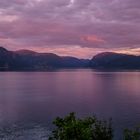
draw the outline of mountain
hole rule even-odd
[[[10,69],[8,68],[12,69],[17,67],[21,67],[20,59],[18,55],[11,51],[9,51],[2,47],[0,47],[0,70],[6,69]]]
[[[140,69],[140,56],[138,56],[123,54],[110,52],[106,52],[98,54],[91,59],[92,60],[84,59],[79,59],[74,57],[66,56],[59,56],[55,54],[51,53],[40,53],[28,50],[10,51],[2,47],[0,47],[0,70],[46,70],[62,68],[85,68],[104,69]]]
[[[10,51],[9,51],[2,47],[0,47],[0,70],[44,70],[60,68],[80,68],[87,67],[89,63],[89,60],[80,59],[73,57],[62,57],[52,53],[39,53],[32,51],[28,50]]]
[[[39,53],[27,50],[19,50],[21,51],[16,51],[16,55],[17,54],[20,56],[21,60],[22,63],[27,65],[26,68],[35,69],[43,69],[58,68],[61,66],[61,57],[56,55],[57,54],[47,53]]]
[[[98,54],[91,59],[90,63],[90,67],[98,69],[140,69],[140,56],[137,56],[124,54],[109,52],[106,52]]]
[[[67,68],[72,67],[79,68],[82,67],[80,68],[86,67],[90,66],[89,65],[90,60],[86,59],[79,59],[74,57],[66,56],[65,57],[61,57],[62,61],[61,65],[66,67]]]

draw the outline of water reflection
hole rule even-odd
[[[0,73],[0,123],[11,122],[38,122],[47,123],[57,116],[62,116],[69,112],[74,111],[80,116],[85,116],[90,115],[94,113],[103,118],[108,118],[112,117],[114,121],[115,127],[119,128],[128,127],[135,125],[140,122],[140,85],[139,87],[140,79],[140,72],[97,72],[89,70],[77,70],[75,71],[44,72],[10,72]]]

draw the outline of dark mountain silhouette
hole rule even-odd
[[[106,52],[98,54],[91,59],[92,60],[84,59],[79,59],[74,57],[66,56],[59,56],[55,54],[51,53],[40,53],[28,50],[10,51],[9,51],[2,47],[0,47],[0,70],[45,70],[63,68],[85,68],[104,69],[140,69],[140,56],[136,56],[132,55],[122,54],[110,52]]]
[[[0,47],[0,70],[45,70],[59,68],[80,68],[87,67],[89,63],[89,60],[80,59],[72,57],[61,57],[55,54],[51,53],[39,53],[32,51],[28,50],[10,51],[9,51],[2,47]]]
[[[17,67],[21,67],[20,59],[18,55],[11,51],[9,51],[2,47],[0,47],[0,70],[3,69],[10,69],[8,68],[13,69]]]
[[[14,52],[20,55],[34,55],[39,53],[29,50],[19,50]]]
[[[61,57],[58,56],[54,54],[50,53],[39,53],[27,50],[23,50],[19,51],[16,51],[16,55],[17,54],[20,56],[21,60],[22,63],[28,65],[25,67],[32,69],[44,69],[53,68],[57,68],[61,67]]]
[[[79,59],[74,57],[66,56],[65,57],[61,57],[61,61],[62,59],[61,63],[63,67],[64,66],[68,68],[69,67],[76,67],[74,68],[79,67],[79,68],[82,67],[80,68],[84,67],[88,67],[89,65],[90,60],[86,59]]]
[[[103,52],[105,53],[96,54],[98,55],[94,56],[90,62],[90,66],[93,68],[100,69],[140,69],[140,56],[137,56],[124,54],[109,52]]]

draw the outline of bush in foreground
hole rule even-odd
[[[112,140],[113,136],[113,133],[111,125],[111,121],[105,122],[107,121],[102,121],[97,119],[95,116],[82,119],[76,118],[75,114],[74,113],[70,113],[69,115],[64,118],[59,118],[59,117],[53,122],[56,127],[56,129],[52,132],[52,136],[48,139],[51,140]]]
[[[106,122],[107,121],[102,121],[98,119],[94,116],[93,117],[89,117],[82,119],[77,118],[75,115],[75,113],[70,113],[70,114],[63,118],[61,118],[57,117],[53,122],[56,127],[54,131],[52,132],[52,136],[48,139],[51,140],[113,140],[113,132],[111,120]],[[123,140],[140,140],[140,127],[133,130],[125,129],[124,131]]]

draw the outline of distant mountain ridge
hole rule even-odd
[[[140,56],[137,56],[125,54],[110,52],[106,52],[98,54],[91,59],[90,63],[90,67],[98,69],[140,69]]]
[[[10,51],[9,51],[2,47],[0,47],[0,70],[45,70],[59,68],[80,68],[87,67],[89,64],[89,60],[87,59],[80,59],[73,57],[65,56],[67,57],[62,57],[52,53],[40,53],[28,50]]]
[[[105,52],[95,55],[91,60],[87,59],[79,59],[75,57],[67,56],[59,56],[55,54],[51,53],[40,53],[29,50],[9,51],[6,49],[2,47],[0,47],[0,70],[14,70],[12,71],[21,70],[46,70],[64,68],[82,68],[101,69],[140,69],[140,56],[138,56],[123,54],[111,52]]]

